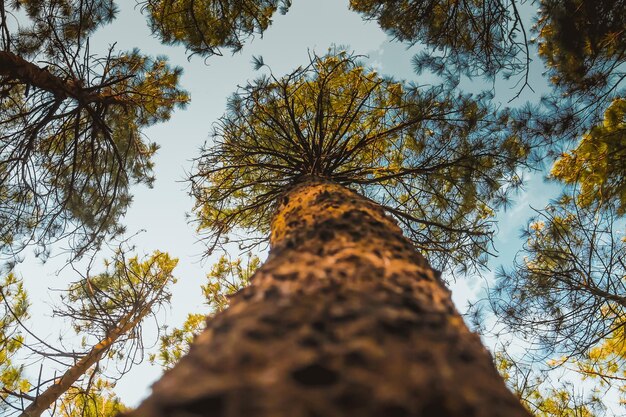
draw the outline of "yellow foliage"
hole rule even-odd
[[[576,363],[579,371],[588,378],[597,378],[602,385],[617,384],[620,391],[623,395],[621,401],[626,402],[626,318],[623,314],[623,309],[617,305],[613,305],[606,309],[603,314],[613,316],[615,320],[612,327],[614,329],[612,333],[589,351],[586,357]]]
[[[613,101],[605,112],[604,119],[602,123],[592,128],[582,139],[577,148],[562,155],[552,168],[551,175],[569,184],[577,184],[581,187],[577,203],[582,207],[587,207],[596,202],[616,201],[619,207],[618,212],[623,215],[626,211],[626,99],[619,98]]]
[[[29,305],[26,293],[20,280],[11,272],[4,280],[0,280],[0,387],[7,391],[0,391],[0,412],[2,409],[1,402],[7,395],[10,391],[27,392],[30,388],[30,383],[22,376],[22,367],[13,363],[13,358],[23,344],[23,337],[21,334],[19,322],[27,319],[28,315],[27,310]]]

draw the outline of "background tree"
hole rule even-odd
[[[623,331],[625,327],[623,318],[618,318],[622,321],[616,326],[616,330],[592,348],[580,359],[575,364],[575,370],[586,377],[594,379],[603,387],[609,387],[618,386],[620,394],[620,404],[623,406],[626,402],[626,360],[626,336]]]
[[[507,346],[495,352],[495,360],[498,370],[509,386],[532,415],[539,417],[590,417],[603,415],[606,410],[598,392],[584,398],[578,391],[575,385],[568,381],[555,383],[551,380],[549,372],[540,371],[514,357],[507,352]]]
[[[188,102],[188,95],[177,87],[181,69],[167,67],[165,57],[149,58],[136,51],[117,53],[112,48],[100,59],[89,50],[89,37],[100,25],[114,19],[115,7],[111,0],[36,0],[24,2],[0,2],[0,170],[0,254],[14,253],[33,241],[45,248],[50,241],[68,238],[76,256],[97,245],[104,237],[121,231],[118,221],[132,200],[128,187],[133,183],[152,184],[152,157],[158,146],[146,142],[142,135],[143,128],[169,118],[173,109]],[[9,18],[19,12],[30,19],[30,24],[21,21],[16,31]]]
[[[608,203],[609,207],[617,206],[617,214],[622,215],[626,212],[626,99],[615,99],[607,109],[602,123],[593,127],[589,132],[585,134],[576,148],[561,155],[552,168],[551,175],[555,178],[578,188],[577,203],[578,207],[584,208],[591,207]]]
[[[98,378],[89,388],[89,390],[84,390],[76,387],[72,387],[65,393],[57,407],[57,414],[61,417],[113,417],[117,416],[128,409],[112,391],[113,385],[109,382]]]
[[[22,283],[14,274],[8,274],[0,283],[0,309],[1,313],[0,319],[0,411],[6,410],[6,398],[13,391],[28,391],[30,387],[28,382],[22,375],[23,367],[15,363],[14,357],[21,347],[24,339],[19,324],[28,318],[28,299]]]
[[[388,32],[396,39],[414,44],[420,42],[432,49],[417,60],[421,65],[435,68],[433,56],[434,51],[442,51],[442,59],[453,62],[456,68],[469,75],[486,75],[493,76],[500,71],[506,71],[509,76],[527,69],[530,59],[526,32],[515,1],[490,0],[482,2],[433,0],[426,2],[409,1],[399,2],[380,0],[350,0],[350,8],[363,14],[366,19],[377,20],[382,29]],[[208,56],[222,54],[220,48],[227,48],[235,52],[239,51],[247,39],[255,34],[261,35],[270,25],[273,14],[278,10],[283,14],[287,12],[291,4],[291,0],[265,0],[261,1],[239,0],[209,0],[197,1],[147,0],[142,3],[148,15],[151,28],[167,44],[183,44],[193,54]]]
[[[506,169],[526,156],[511,137],[494,133],[481,143],[472,130],[488,131],[490,113],[468,98],[427,101],[418,88],[405,93],[403,85],[383,78],[359,65],[354,58],[341,52],[313,58],[307,66],[279,79],[271,75],[246,87],[230,101],[230,110],[217,126],[219,141],[200,161],[194,184],[203,225],[219,236],[236,227],[269,231],[271,251],[267,262],[251,277],[251,285],[233,296],[229,308],[212,318],[184,358],[155,385],[152,395],[131,416],[181,414],[244,416],[367,415],[528,415],[505,387],[478,337],[467,330],[439,276],[416,250],[416,243],[427,247],[429,231],[435,247],[450,228],[461,237],[472,234],[478,216],[508,178]],[[414,209],[415,229],[407,228],[409,239],[375,199],[394,202],[394,197]],[[439,229],[430,229],[429,210],[438,211]],[[401,206],[389,210],[402,221]],[[492,141],[499,144],[498,152],[489,153]],[[421,227],[421,236],[410,232]]]
[[[208,307],[208,315],[210,317],[228,307],[230,297],[249,285],[250,276],[259,268],[260,259],[250,254],[245,265],[241,257],[231,262],[226,255],[222,255],[218,261],[207,275],[207,283],[200,288],[206,300],[205,302]],[[188,352],[189,348],[195,337],[204,329],[207,318],[207,314],[199,313],[191,313],[181,327],[170,330],[166,328],[162,329],[163,333],[160,338],[158,353],[150,354],[150,361],[158,364],[165,369],[171,368]]]
[[[563,128],[575,126],[579,129],[574,131],[574,137],[598,124],[603,112],[614,99],[624,96],[624,82],[625,75],[623,65],[626,58],[626,18],[621,12],[626,6],[624,0],[563,0],[559,1],[545,0],[540,2],[539,18],[535,29],[538,35],[539,54],[545,61],[550,79],[556,87],[556,91],[549,100],[553,110],[564,122],[557,125]]]
[[[562,145],[563,140],[574,140],[600,122],[603,113],[614,100],[624,97],[624,72],[623,65],[626,55],[626,19],[621,12],[626,6],[623,0],[536,0],[530,3],[539,7],[536,16],[536,24],[532,27],[533,39],[528,38],[520,3],[514,0],[455,1],[425,1],[351,0],[350,7],[364,15],[366,19],[376,20],[382,28],[397,39],[410,44],[421,43],[427,46],[427,50],[416,55],[414,61],[417,71],[429,70],[453,80],[460,74],[470,77],[485,77],[490,80],[523,74],[522,88],[531,87],[529,80],[531,59],[534,54],[533,42],[538,46],[538,53],[545,63],[546,73],[555,88],[543,97],[543,106],[535,106],[528,110],[524,109],[517,114],[520,124],[527,124],[528,134],[540,136],[549,144]]]
[[[143,0],[141,4],[148,15],[150,25],[154,33],[166,44],[183,44],[192,55],[199,54],[203,56],[222,55],[221,48],[230,49],[233,53],[240,51],[245,41],[256,34],[262,36],[263,32],[270,26],[273,14],[279,9],[282,14],[287,12],[291,4],[290,0],[174,0]]]
[[[606,216],[612,211],[592,212],[578,209],[569,197],[565,196],[562,200],[542,211],[529,226],[523,259],[511,273],[504,271],[499,290],[510,295],[502,298],[503,303],[498,309],[509,325],[518,330],[530,329],[541,334],[542,345],[576,355],[584,353],[600,339],[609,335],[616,330],[626,302],[624,298],[624,242],[613,233],[614,216]]]
[[[566,195],[552,205],[537,214],[525,232],[527,242],[514,268],[502,272],[497,286],[492,294],[494,310],[507,327],[535,344],[535,357],[543,358],[556,355],[559,359],[550,365],[567,364],[569,368],[588,376],[614,373],[612,378],[604,378],[620,386],[623,382],[617,370],[624,359],[620,346],[624,346],[623,325],[626,302],[624,282],[626,255],[623,237],[616,232],[619,228],[615,205],[601,206],[597,202],[584,208],[578,206],[575,199]]]
[[[501,74],[507,78],[524,72],[527,85],[530,57],[527,35],[516,0],[485,0],[479,1],[457,0],[432,0],[426,1],[406,0],[401,2],[386,0],[350,0],[350,8],[361,13],[367,20],[376,20],[381,28],[397,40],[411,44],[423,43],[428,49],[415,56],[414,62],[419,73],[425,69],[433,70],[438,74],[459,72],[469,77],[484,76],[491,78]]]
[[[63,299],[64,306],[54,311],[56,316],[71,319],[75,332],[83,337],[82,346],[84,352],[66,352],[56,349],[52,352],[40,351],[35,345],[25,346],[38,361],[45,359],[53,360],[64,367],[61,376],[32,382],[27,389],[5,387],[4,391],[8,394],[7,404],[16,410],[20,410],[23,417],[39,416],[58,401],[67,410],[85,409],[89,412],[96,412],[98,403],[111,414],[122,409],[117,400],[108,395],[106,382],[99,380],[101,372],[100,361],[106,358],[115,358],[122,363],[120,374],[125,374],[133,364],[142,359],[143,345],[141,322],[158,311],[159,307],[170,300],[169,286],[174,280],[172,272],[178,261],[159,251],[142,261],[135,257],[128,258],[121,249],[107,266],[107,271],[96,276],[88,274],[81,280],[72,285]]]

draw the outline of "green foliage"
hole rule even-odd
[[[56,414],[60,417],[117,417],[121,412],[130,411],[113,392],[114,384],[102,379],[97,379],[89,384],[89,390],[84,390],[80,388],[73,387],[68,390],[56,406]]]
[[[201,286],[203,294],[206,299],[206,303],[213,314],[221,311],[228,307],[229,303],[229,297],[249,285],[250,279],[254,273],[260,266],[260,259],[256,256],[249,255],[245,266],[241,257],[231,262],[224,254],[213,267],[207,276],[207,283]]]
[[[350,0],[350,8],[363,14],[366,19],[377,21],[381,28],[398,40],[412,44],[423,43],[430,49],[417,55],[415,61],[418,71],[427,68],[439,73],[458,70],[469,76],[485,76],[493,77],[502,70],[507,77],[525,70],[528,64],[528,51],[526,47],[526,34],[516,4],[515,0],[490,0],[478,1],[456,0],[400,0]]]
[[[158,353],[153,353],[149,355],[149,359],[152,364],[157,363],[166,370],[174,366],[187,352],[196,335],[200,333],[204,328],[206,317],[204,314],[189,314],[182,327],[170,329],[164,328],[159,339],[159,349]]]
[[[240,257],[232,262],[223,254],[207,276],[207,284],[200,286],[209,308],[209,315],[213,315],[227,308],[229,303],[229,297],[248,285],[251,277],[260,264],[260,258],[250,255],[245,265]],[[159,353],[149,355],[151,363],[157,363],[165,369],[169,369],[177,363],[187,352],[191,343],[196,335],[203,330],[206,319],[206,314],[189,314],[182,327],[170,330],[166,328],[160,338]]]
[[[28,26],[23,20],[15,37],[3,32],[5,44],[4,50],[9,50],[9,43],[21,56],[30,56],[42,52],[50,56],[57,56],[60,52],[55,41],[60,41],[66,44],[79,44],[96,30],[100,26],[111,22],[115,17],[117,10],[113,0],[21,0],[10,2],[9,6],[20,12],[25,14],[32,24]],[[51,25],[51,20],[55,21]]]
[[[243,42],[255,34],[261,35],[270,26],[272,17],[278,8],[282,13],[286,13],[290,5],[290,0],[143,0],[142,4],[149,17],[149,21],[152,29],[166,44],[183,44],[193,54],[198,54],[206,56],[222,54],[220,48],[226,48],[237,53],[243,46]]]
[[[618,214],[623,215],[626,211],[626,99],[615,99],[606,111],[603,123],[595,126],[585,135],[574,150],[563,154],[553,167],[551,173],[553,177],[569,184],[576,184],[580,189],[577,202],[580,207],[588,207],[597,203],[611,202],[618,205]]]
[[[575,370],[587,378],[595,380],[603,387],[610,387],[617,386],[620,393],[620,401],[621,405],[626,405],[626,318],[624,314],[625,307],[616,303],[610,303],[603,309],[602,314],[606,319],[615,321],[614,330],[593,347],[581,358],[575,362]]]
[[[48,390],[55,379],[69,370],[75,373],[70,378],[72,385],[67,392],[52,392],[61,416],[76,416],[111,417],[126,409],[112,393],[113,384],[101,378],[107,367],[100,362],[104,359],[119,359],[117,370],[122,375],[143,356],[142,321],[154,314],[171,298],[169,287],[175,280],[172,274],[177,262],[166,253],[156,252],[142,260],[136,256],[128,257],[120,247],[112,259],[106,262],[106,271],[96,275],[87,274],[83,279],[71,285],[66,294],[62,296],[63,306],[55,308],[54,315],[70,319],[77,334],[82,337],[82,346],[72,349],[61,350],[52,346],[29,331],[31,338],[29,344],[25,344],[19,330],[25,329],[27,301],[20,282],[12,274],[2,283],[0,305],[6,311],[6,317],[0,321],[0,377],[2,381],[0,397],[8,408],[21,409],[39,395]],[[16,355],[19,348],[23,348],[20,358],[23,362],[25,353],[29,354],[27,362],[31,365],[40,361],[44,377],[31,386],[21,375],[24,365],[18,366],[11,362],[11,357]],[[84,373],[77,376],[74,368],[79,360],[85,360],[93,365]],[[52,369],[56,370],[54,378],[46,377],[52,373]],[[55,361],[51,370],[48,360]]]
[[[4,409],[4,400],[9,392],[16,391],[27,392],[30,388],[28,381],[22,377],[23,366],[14,363],[14,356],[22,346],[24,340],[20,330],[21,322],[28,318],[28,304],[27,296],[22,283],[12,272],[0,282],[0,397],[0,412]]]
[[[626,18],[623,12],[626,8],[626,2],[621,0],[541,0],[537,28],[539,35],[539,53],[545,61],[549,69],[552,81],[557,85],[563,86],[571,90],[592,91],[604,88],[613,83],[611,78],[621,78],[624,71],[619,69],[619,63],[623,62],[626,49]]]
[[[281,78],[262,77],[244,87],[231,97],[227,113],[220,120],[214,130],[214,146],[203,151],[192,179],[200,230],[207,232],[213,248],[228,233],[237,228],[267,234],[277,197],[290,186],[309,177],[324,178],[352,188],[376,201],[397,217],[404,227],[407,235],[438,268],[470,267],[483,262],[492,235],[491,224],[495,209],[508,202],[507,196],[522,182],[515,170],[526,162],[532,151],[532,146],[524,143],[508,128],[509,114],[488,107],[489,96],[456,94],[439,87],[428,88],[402,83],[383,77],[359,64],[358,59],[343,52],[332,52],[322,57],[312,56],[310,63]]]
[[[555,87],[551,94],[544,98],[545,112],[534,116],[549,135],[557,139],[574,139],[602,124],[601,120],[608,107],[626,95],[624,81],[624,65],[626,50],[626,18],[623,12],[626,7],[626,2],[621,0],[541,0],[538,19],[535,29],[539,51],[539,55],[543,58],[547,68],[546,72]]]
[[[427,1],[351,0],[350,7],[368,19],[377,20],[381,28],[399,40],[414,43],[422,42],[432,50],[420,55],[416,62],[419,67],[439,68],[438,72],[446,70],[440,65],[443,61],[469,75],[494,75],[503,69],[509,76],[524,70],[528,64],[528,51],[526,45],[526,35],[515,1],[493,0],[482,2],[457,0],[453,1],[431,0]],[[223,54],[219,48],[227,48],[235,52],[239,51],[246,40],[255,34],[261,35],[272,23],[271,18],[277,10],[286,14],[291,4],[291,0],[201,0],[143,0],[142,4],[149,17],[150,24],[153,30],[166,44],[183,44],[192,53],[206,56]],[[442,52],[441,56],[434,58],[434,51]],[[527,56],[520,59],[519,54]]]
[[[55,311],[55,315],[71,318],[76,333],[83,335],[89,334],[100,340],[107,337],[112,329],[122,327],[137,320],[141,320],[150,314],[155,314],[159,307],[169,302],[171,298],[169,286],[175,282],[173,271],[179,260],[171,257],[167,253],[156,251],[142,261],[136,256],[128,258],[123,250],[118,250],[112,260],[105,263],[106,271],[96,275],[89,275],[72,285],[62,299],[64,306]],[[141,340],[141,328],[138,323],[128,331],[123,340]]]
[[[190,98],[178,86],[181,68],[170,68],[164,57],[151,58],[141,55],[138,50],[117,54],[111,49],[105,57],[97,58],[88,48],[87,36],[100,24],[113,18],[114,8],[110,1],[36,1],[11,3],[12,7],[24,6],[28,16],[33,20],[32,28],[25,24],[15,35],[4,28],[5,50],[0,51],[0,168],[0,254],[18,251],[28,244],[37,242],[44,250],[51,241],[68,238],[76,256],[80,256],[86,250],[98,246],[105,236],[119,234],[124,230],[118,223],[131,202],[130,186],[135,183],[152,184],[152,158],[158,147],[145,141],[143,131],[146,127],[169,118],[174,108],[184,106]],[[36,53],[39,59],[50,61],[43,70],[22,58]]]
[[[598,344],[617,336],[624,320],[626,304],[626,264],[626,245],[623,237],[618,237],[615,207],[594,205],[583,209],[577,206],[575,197],[565,196],[541,212],[529,224],[524,234],[527,241],[513,270],[501,272],[499,282],[492,296],[496,313],[509,327],[523,336],[525,340],[535,342],[540,355],[555,353],[568,359],[587,357]]]
[[[561,382],[557,387],[553,386],[546,372],[536,371],[530,366],[526,365],[515,359],[505,350],[500,350],[495,353],[495,363],[498,370],[508,385],[531,414],[536,417],[591,417],[603,415],[604,405],[597,391],[587,398],[577,393],[574,384],[567,382]]]
[[[529,39],[523,21],[521,8],[524,3],[514,0],[491,0],[477,1],[455,0],[429,0],[425,1],[405,0],[350,0],[350,8],[363,14],[366,19],[376,20],[383,29],[398,40],[412,44],[421,43],[428,48],[415,56],[414,61],[418,73],[426,69],[444,76],[444,82],[452,84],[458,83],[458,75],[508,78],[523,73],[523,78],[515,86],[532,87],[529,80],[532,42],[538,44],[538,52],[546,64],[547,74],[555,87],[543,100],[544,107],[535,107],[530,113],[520,112],[524,119],[530,119],[533,133],[542,136],[550,142],[567,138],[572,139],[598,123],[604,109],[615,99],[624,96],[624,59],[626,51],[626,19],[623,11],[626,7],[624,0],[538,0],[531,3],[539,5],[533,30],[535,38]]]

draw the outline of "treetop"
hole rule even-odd
[[[336,49],[321,56],[311,54],[309,63],[282,77],[275,76],[271,71],[242,87],[229,99],[227,113],[213,126],[213,145],[206,145],[191,177],[200,229],[210,235],[211,247],[235,228],[253,230],[267,235],[277,197],[289,187],[310,176],[326,179],[347,186],[376,201],[398,218],[408,235],[420,249],[430,253],[434,263],[461,263],[480,258],[487,251],[492,232],[490,228],[495,209],[507,201],[507,196],[521,181],[514,171],[530,157],[532,146],[522,143],[512,128],[508,129],[509,113],[489,107],[489,93],[474,95],[450,91],[441,86],[421,86],[384,77],[362,65],[358,56]]]

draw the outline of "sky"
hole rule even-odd
[[[287,15],[275,14],[273,25],[262,36],[246,43],[242,52],[232,55],[228,52],[205,60],[199,56],[188,59],[184,48],[164,46],[151,35],[145,19],[135,1],[118,1],[120,11],[113,23],[97,31],[90,43],[91,52],[103,54],[112,43],[118,51],[139,48],[143,54],[168,56],[171,64],[183,67],[182,86],[191,93],[191,104],[184,110],[177,110],[169,121],[149,128],[144,132],[150,140],[159,144],[160,150],[154,159],[156,182],[152,189],[142,186],[133,188],[134,201],[123,221],[130,235],[138,233],[132,240],[139,255],[148,254],[155,250],[166,251],[180,260],[175,272],[178,282],[174,285],[171,308],[159,313],[158,322],[170,326],[179,326],[190,312],[205,312],[200,286],[218,255],[203,258],[204,248],[188,218],[193,205],[185,178],[205,141],[210,141],[211,125],[224,113],[227,97],[248,80],[258,76],[251,63],[252,57],[261,55],[276,75],[281,75],[307,62],[310,51],[322,54],[333,45],[347,45],[352,52],[369,56],[367,60],[379,73],[424,84],[434,82],[430,77],[418,77],[412,70],[411,57],[417,49],[407,50],[403,44],[391,41],[374,22],[364,22],[359,15],[348,10],[348,0],[296,0]],[[63,267],[66,257],[60,247],[53,249],[53,257],[44,264],[27,251],[25,260],[14,269],[24,280],[31,303],[32,331],[54,345],[60,333],[70,336],[64,344],[71,345],[71,329],[51,317],[52,306],[59,297],[59,290],[80,278],[71,268]],[[508,211],[499,215],[499,231],[495,246],[502,256],[492,264],[509,263],[520,247],[519,230],[533,211],[531,207],[542,208],[549,199],[556,196],[555,189],[545,184],[541,174],[529,176],[528,188],[517,197],[517,203]],[[115,390],[127,405],[133,406],[148,394],[149,386],[161,373],[159,366],[151,366],[146,360],[119,381]],[[454,302],[463,312],[466,302],[478,298],[493,274],[487,273],[485,279],[471,278],[460,280],[452,285]],[[148,349],[156,343],[155,323],[145,324],[145,344]],[[497,85],[500,99],[506,101],[514,92],[510,87]],[[517,103],[534,98],[525,94]],[[533,69],[533,78],[540,75],[538,70]],[[107,375],[116,375],[113,367]]]

